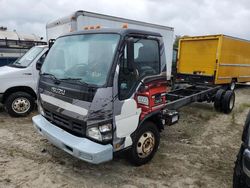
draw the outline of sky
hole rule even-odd
[[[173,1],[167,0],[0,0],[0,26],[6,26],[10,30],[16,30],[17,32],[29,34],[36,34],[43,37],[47,36],[45,27],[48,22],[68,15],[78,10],[83,10],[120,17],[142,21],[168,26],[174,27],[175,31],[175,35],[188,35],[192,36],[210,34],[225,34],[250,40],[250,0],[171,0]]]

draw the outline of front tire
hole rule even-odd
[[[33,110],[35,105],[35,101],[33,97],[29,94],[24,92],[17,92],[12,94],[11,94],[6,100],[4,104],[6,110],[11,116],[16,117],[22,117],[26,116]]]
[[[148,162],[152,159],[158,149],[160,140],[160,134],[158,129],[156,125],[152,122],[146,122],[139,126],[141,126],[137,131],[134,136],[133,143],[132,147],[129,152],[129,159],[131,163],[137,166],[140,166],[147,163]]]

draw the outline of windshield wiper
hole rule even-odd
[[[19,64],[13,63],[12,64],[8,64],[7,66],[21,68],[25,68],[27,67]]]
[[[54,79],[54,80],[59,81],[57,77],[50,73],[42,73],[41,75],[45,76],[49,76]]]
[[[79,78],[73,78],[67,77],[69,78],[63,78],[59,80],[78,80],[76,81],[81,80],[83,79]]]
[[[90,87],[96,87],[98,86],[94,84],[90,84],[86,82],[85,82],[80,78],[74,78],[69,77],[65,78],[59,79],[61,81],[78,81],[76,82]]]
[[[18,61],[14,62],[13,64],[17,65],[18,63],[18,65],[22,64]]]
[[[89,84],[81,80],[83,79],[80,78],[76,78],[66,77],[68,78],[63,78],[58,80],[65,81],[76,81],[81,84],[87,85]]]

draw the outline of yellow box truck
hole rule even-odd
[[[224,85],[229,87],[229,89],[234,89],[236,82],[250,82],[250,41],[224,35],[211,35],[207,36],[185,37],[180,39],[179,44],[178,60],[177,69],[177,79],[192,82],[203,82],[219,85]]]

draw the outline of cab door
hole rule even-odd
[[[114,101],[114,123],[116,127],[116,134],[117,138],[125,138],[124,148],[125,147],[132,145],[132,140],[130,136],[137,128],[138,126],[141,112],[141,108],[138,108],[136,99],[134,97],[138,86],[140,82],[144,77],[149,76],[156,75],[160,73],[160,65],[159,42],[157,39],[151,38],[144,38],[134,37],[134,64],[135,70],[132,71],[128,69],[127,54],[126,45],[123,51],[120,55],[119,62],[116,71],[116,75],[114,83],[114,93],[117,93],[117,100]]]

